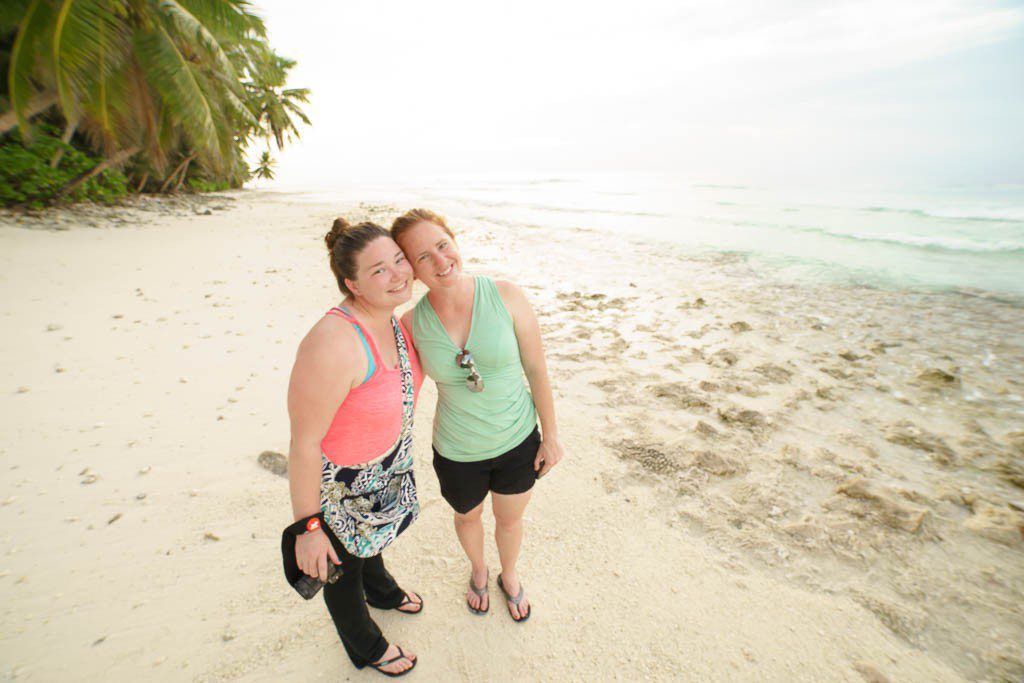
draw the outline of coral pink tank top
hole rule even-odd
[[[348,311],[336,307],[326,313],[343,318],[355,326],[368,352],[368,360],[372,371],[360,385],[350,391],[336,412],[329,428],[321,443],[321,449],[325,457],[336,465],[347,466],[365,463],[388,454],[397,446],[401,434],[403,414],[401,379],[401,361],[395,369],[386,367],[371,336]],[[399,326],[407,347],[413,378],[415,404],[423,379],[423,372],[409,334],[400,321]]]

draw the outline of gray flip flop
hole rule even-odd
[[[497,584],[507,598],[505,599],[515,605],[518,609],[525,596],[525,587],[520,581],[520,590],[516,596],[512,596],[506,589],[503,584],[501,574],[497,576]],[[512,614],[510,609],[509,611],[510,615],[517,624],[528,620],[532,612],[532,606],[528,606],[526,614],[517,619]]]
[[[484,586],[479,588],[473,584],[472,572],[469,581],[469,588],[475,595],[482,599],[487,597],[487,608],[482,610],[474,608],[467,602],[467,606],[471,613],[478,615],[484,615],[488,613],[490,604],[488,591],[489,571],[488,571]]]

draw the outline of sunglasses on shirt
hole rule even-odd
[[[466,380],[466,385],[469,390],[476,393],[484,391],[484,382],[477,370],[475,364],[472,354],[467,350],[463,348],[456,356],[456,362],[459,368],[468,369],[470,373]]]

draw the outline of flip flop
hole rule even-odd
[[[516,596],[512,596],[506,589],[503,584],[501,574],[497,576],[497,584],[506,597],[506,600],[514,605],[518,608],[525,596],[525,586],[520,581],[520,590]],[[517,624],[528,620],[532,612],[532,605],[527,607],[526,615],[517,618],[513,615],[510,608],[509,613]]]
[[[424,602],[422,597],[416,592],[410,592],[417,598],[419,602],[412,600],[407,593],[403,597],[403,601],[397,606],[393,608],[395,610],[405,614],[419,614],[424,609]],[[404,610],[402,608],[410,605],[418,605],[418,608],[414,610]]]
[[[479,609],[475,608],[467,601],[467,606],[471,613],[478,615],[484,615],[488,613],[489,609],[489,595],[488,593],[489,569],[483,587],[478,587],[473,584],[472,572],[469,581],[469,588],[476,596],[482,599],[486,597],[487,598],[487,609]]]
[[[397,611],[406,614],[415,615],[423,611],[424,600],[417,592],[410,592],[420,601],[417,603],[410,598],[408,593],[404,593],[402,602],[398,605],[393,607],[381,607],[367,600],[368,605],[377,609],[388,609]],[[418,604],[420,609],[412,610],[405,610],[401,608],[411,605],[416,605]]]
[[[400,654],[393,658],[381,662],[373,663],[368,663],[369,666],[375,669],[380,673],[389,677],[398,677],[403,676],[411,672],[416,666],[418,659],[409,659],[400,646],[396,646]],[[404,658],[412,664],[408,669],[398,672],[392,672],[384,671],[383,667],[388,666]]]

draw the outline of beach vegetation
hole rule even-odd
[[[44,166],[31,173],[32,183],[0,187],[0,199],[5,205],[73,200],[87,197],[113,178],[122,178],[127,192],[203,191],[239,187],[252,176],[244,157],[258,141],[281,148],[299,136],[299,125],[310,123],[301,106],[308,102],[309,90],[286,87],[288,74],[296,63],[277,54],[270,46],[264,24],[244,0],[5,0],[0,13],[0,142],[7,156],[21,164],[32,164],[48,153]],[[11,183],[6,172],[0,182]]]
[[[197,193],[210,192],[217,192],[231,189],[231,185],[227,181],[221,180],[212,180],[196,177],[188,179],[187,183],[190,190]]]
[[[104,160],[76,148],[60,139],[56,130],[49,126],[41,125],[28,145],[17,139],[6,139],[0,143],[0,205],[18,205],[36,209],[51,203],[53,197],[77,178],[86,174]],[[66,196],[67,201],[81,201],[86,200],[109,204],[118,201],[129,193],[128,179],[119,169],[107,168],[75,186]],[[55,158],[61,159],[56,166],[50,162]]]

